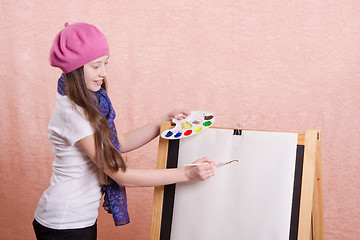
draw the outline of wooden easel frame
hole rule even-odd
[[[298,134],[298,145],[304,145],[303,171],[302,176],[301,193],[298,232],[298,240],[325,240],[324,229],[323,194],[322,179],[321,143],[321,136],[319,130],[307,130],[305,134]],[[164,191],[164,186],[155,187],[154,191],[153,208],[150,240],[159,240],[160,236]],[[166,169],[168,150],[169,140],[164,139],[160,137],[159,144],[158,154],[157,169]],[[161,126],[161,132],[172,127],[170,122],[163,122]]]

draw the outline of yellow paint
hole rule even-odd
[[[194,128],[195,133],[196,132],[200,132],[202,129],[202,127],[200,126],[198,126]]]
[[[186,122],[184,122],[183,125],[183,129],[188,129],[192,127],[192,125],[190,123]]]

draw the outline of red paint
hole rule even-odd
[[[192,132],[192,130],[188,130],[184,132],[184,135],[187,136],[191,134]]]

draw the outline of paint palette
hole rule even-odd
[[[191,113],[186,119],[180,120],[175,119],[171,120],[177,125],[174,128],[166,130],[161,133],[161,137],[167,139],[171,140],[183,138],[192,136],[202,132],[214,124],[216,117],[213,113],[205,111],[191,111]]]

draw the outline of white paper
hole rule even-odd
[[[207,156],[217,162],[226,162],[237,158],[239,163],[233,163],[217,168],[215,176],[207,181],[194,183],[177,184],[176,187],[171,235],[171,240],[265,240],[276,240],[289,239],[290,222],[291,214],[297,140],[297,133],[286,133],[251,131],[243,131],[241,136],[233,135],[233,130],[215,129],[210,129],[203,133],[189,138],[180,140],[178,166],[180,167],[202,157]]]

